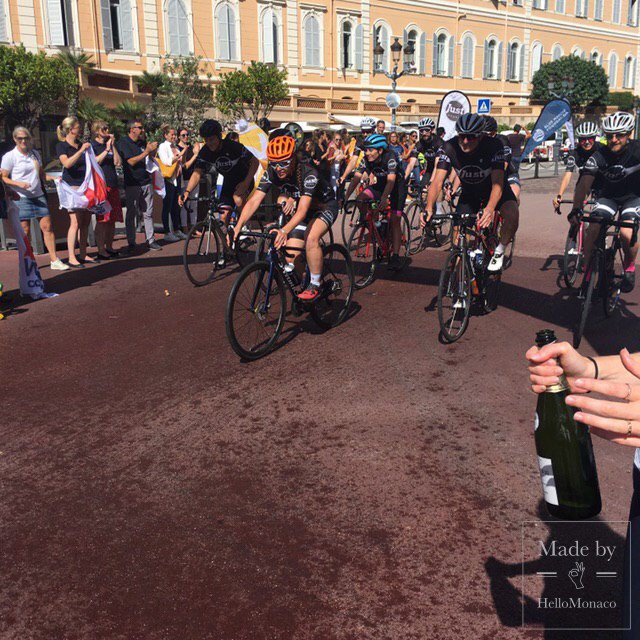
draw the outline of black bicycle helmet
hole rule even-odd
[[[483,117],[477,114],[472,113],[468,113],[461,116],[456,123],[456,131],[460,134],[475,134],[477,135],[483,133],[485,129],[485,122]]]
[[[207,119],[201,124],[199,131],[200,136],[205,139],[209,137],[215,136],[221,139],[222,135],[222,125],[216,120],[211,119]]]
[[[498,125],[496,119],[491,116],[487,115],[484,116],[485,122],[484,131],[488,133],[498,132]]]

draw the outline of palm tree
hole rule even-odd
[[[107,108],[102,104],[92,99],[86,98],[81,100],[80,100],[77,111],[77,116],[85,122],[84,131],[85,137],[89,136],[90,127],[95,121],[100,120],[108,121],[110,117],[110,114]]]
[[[78,113],[78,108],[80,100],[80,73],[88,71],[96,66],[92,59],[91,55],[84,53],[76,53],[69,51],[63,51],[57,55],[63,62],[73,70],[76,79],[75,84],[68,101],[68,115],[77,117]]]
[[[151,102],[149,112],[149,126],[154,129],[157,125],[157,99],[165,85],[168,77],[161,71],[153,72],[149,72],[145,70],[140,77],[136,80],[139,90],[151,94]]]
[[[145,110],[145,106],[133,100],[125,100],[117,105],[114,111],[120,120],[124,121],[133,120],[139,120],[143,117]]]

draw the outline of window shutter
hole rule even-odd
[[[510,81],[513,77],[514,73],[512,55],[512,48],[510,44],[507,49],[507,74],[506,79]]]
[[[583,15],[584,17],[588,17],[589,13],[589,0],[583,0],[584,5],[583,8]]]
[[[388,30],[385,26],[382,26],[380,32],[380,39],[384,48],[384,53],[382,61],[382,67],[385,71],[389,71],[389,56],[390,42]]]
[[[419,55],[418,70],[419,74],[424,75],[426,74],[426,44],[427,40],[425,31],[420,35],[419,42]]]
[[[8,42],[8,38],[7,21],[8,17],[5,13],[4,3],[2,2],[0,5],[0,42]]]
[[[65,30],[66,40],[65,44],[68,46],[73,47],[75,44],[74,32],[73,27],[73,17],[72,4],[71,0],[63,0],[64,4],[64,16],[63,27]]]
[[[621,7],[621,0],[613,0],[613,6],[612,19],[614,23],[619,23],[620,21]]]
[[[497,49],[497,70],[496,79],[500,80],[502,79],[503,59],[504,51],[504,47],[501,41]]]
[[[448,70],[448,74],[446,74],[450,77],[454,77],[455,71],[455,65],[454,67],[455,59],[455,40],[452,35],[449,40],[449,47]]]
[[[314,65],[318,67],[321,66],[320,53],[320,31],[318,19],[314,19]]]
[[[62,8],[60,0],[47,0],[47,14],[49,25],[50,44],[58,46],[65,46],[64,24],[63,21]]]
[[[432,72],[433,76],[438,76],[438,49],[437,34],[433,33],[433,51]]]
[[[229,29],[227,9],[227,5],[220,5],[218,11],[218,57],[223,60],[230,60],[230,46],[228,34],[229,34]]]
[[[485,41],[484,46],[484,50],[483,73],[483,79],[487,79],[490,75],[489,60],[489,43]]]
[[[472,46],[472,42],[470,37],[465,37],[462,44],[462,54],[461,73],[462,77],[467,78],[471,77],[472,75],[470,67],[471,67],[470,60],[470,47]]]
[[[232,6],[227,5],[227,15],[229,47],[229,60],[237,60],[238,58],[237,52],[236,31],[236,18],[235,11],[230,7]]]
[[[523,44],[519,50],[520,58],[519,62],[518,81],[520,82],[524,81],[524,77],[525,77],[524,73],[525,55],[525,49]]]
[[[122,45],[124,51],[135,51],[133,28],[131,4],[131,0],[120,0],[120,33]]]
[[[362,24],[358,24],[355,29],[355,62],[356,70],[363,71],[364,65],[363,56],[364,58],[363,33],[363,28]]]
[[[313,37],[312,30],[313,17],[309,17],[305,24],[305,62],[307,66],[313,66],[313,46],[312,41]]]
[[[179,47],[180,43],[177,31],[178,23],[178,8],[177,6],[178,0],[168,0],[168,20],[169,42],[169,50],[172,55],[179,55]]]
[[[273,45],[273,15],[272,10],[269,8],[263,12],[262,19],[262,43],[263,53],[262,58],[265,63],[274,63],[273,54],[274,50]]]
[[[111,51],[114,49],[110,10],[110,4],[109,0],[101,0],[100,6],[101,8],[102,30],[103,34],[103,46],[106,51]]]

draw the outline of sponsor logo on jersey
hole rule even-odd
[[[605,168],[602,173],[607,181],[612,182],[619,182],[625,179],[628,173],[626,169],[621,165],[613,165]]]
[[[218,172],[223,173],[230,171],[236,163],[230,158],[226,156],[221,156],[215,160],[214,164]]]
[[[475,165],[463,166],[458,172],[461,180],[464,182],[471,184],[476,184],[485,180],[491,173],[491,168],[485,168]]]
[[[595,158],[591,157],[586,161],[585,165],[585,169],[590,170],[597,170],[598,168],[597,162],[596,162]]]
[[[395,159],[391,159],[388,163],[388,169],[391,171],[395,170],[397,167],[397,162]]]
[[[304,180],[304,188],[308,190],[312,190],[315,189],[318,183],[318,177],[312,174],[307,176],[306,176]]]

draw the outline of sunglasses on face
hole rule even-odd
[[[30,140],[30,137],[23,136],[19,136],[15,138],[17,139],[15,140],[20,141],[26,141]]]
[[[180,137],[188,137],[189,134],[187,133],[182,133],[181,132]]]
[[[460,134],[459,137],[460,140],[467,140],[467,141],[471,140],[475,140],[479,138],[479,134]]]
[[[275,162],[270,164],[276,171],[279,170],[284,170],[288,169],[291,165],[292,160],[286,160],[288,161]]]
[[[631,134],[627,133],[606,133],[605,136],[607,140],[611,140],[615,138],[619,139],[628,137]]]
[[[595,137],[588,137],[586,138],[580,138],[579,141],[581,143],[594,143],[595,141]]]

